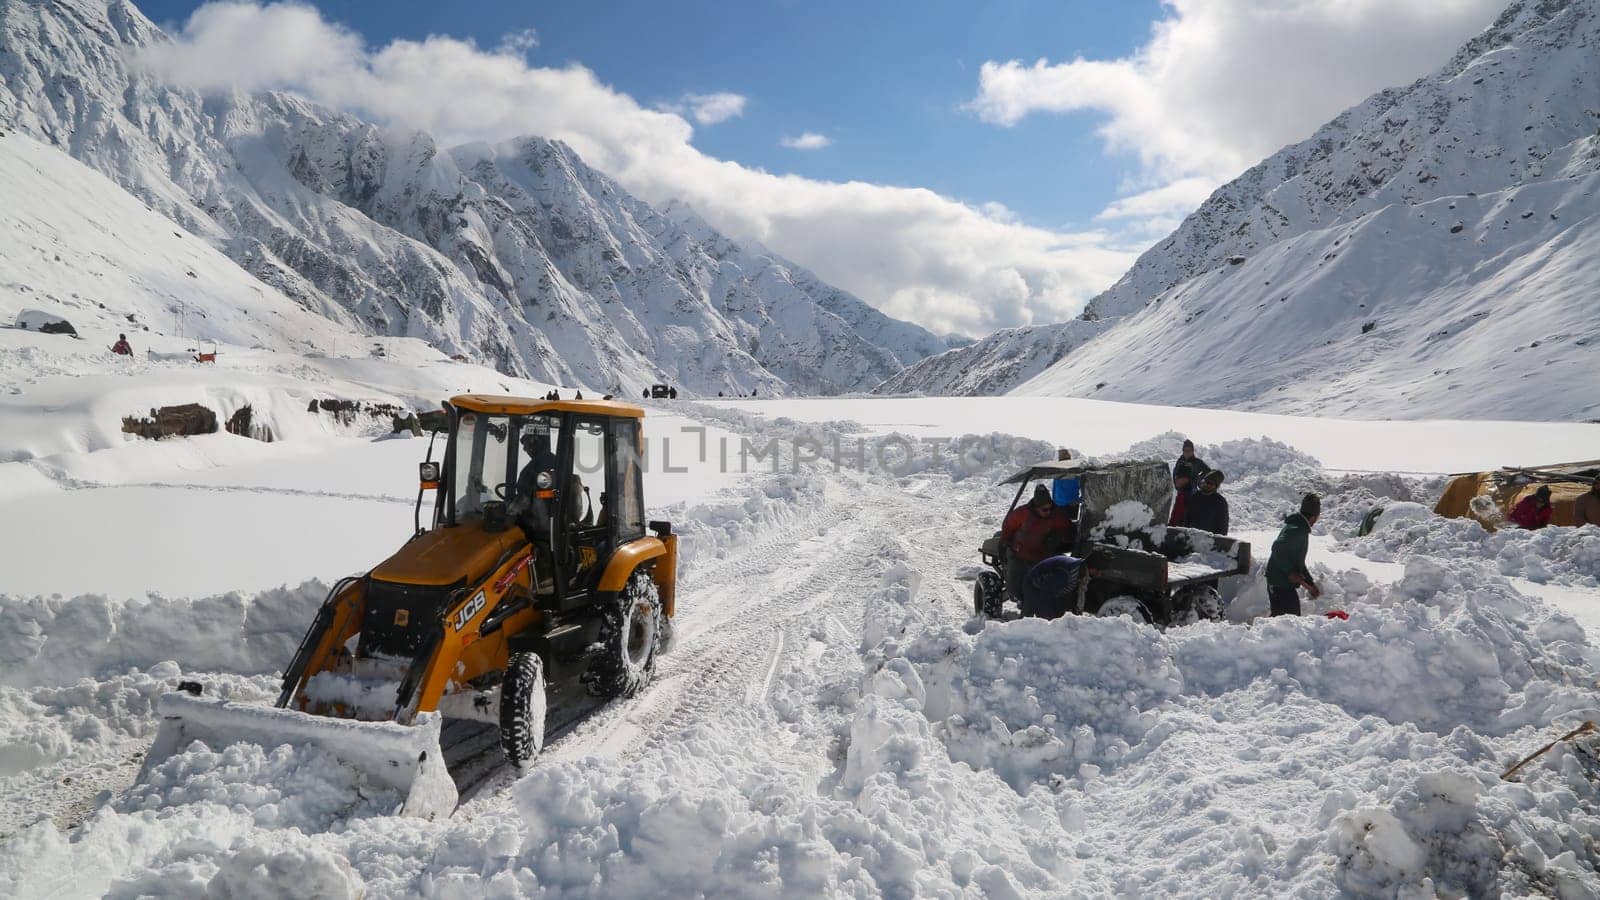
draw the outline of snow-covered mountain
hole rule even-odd
[[[1078,319],[1067,322],[1042,326],[1026,326],[998,331],[976,342],[915,362],[874,389],[877,394],[982,395],[1001,394],[1039,374],[1105,330],[1099,322]]]
[[[137,50],[168,39],[131,4],[122,0],[0,0],[0,122],[64,149],[226,253],[252,274],[323,316],[363,332],[424,338],[446,353],[464,353],[515,375],[629,391],[663,379],[697,391],[829,393],[870,387],[946,343],[919,327],[890,319],[790,263],[655,211],[585,164],[566,145],[537,138],[446,150],[425,133],[382,128],[286,94],[199,94],[163,85],[130,63]]]
[[[48,310],[67,319],[79,330],[98,329],[114,340],[117,332],[129,333],[136,348],[145,349],[144,333],[152,330],[204,342],[214,341],[301,353],[321,353],[357,347],[352,332],[304,308],[251,276],[209,244],[181,230],[99,174],[55,149],[16,132],[0,130],[0,235],[0,326],[10,326],[20,311],[32,308]]]
[[[1512,4],[1493,25],[1461,48],[1443,68],[1407,87],[1380,92],[1218,190],[1170,236],[1144,254],[1116,284],[1091,302],[1084,316],[1105,331],[1037,376],[1038,363],[1080,324],[1032,328],[1024,343],[1043,348],[1028,360],[1013,360],[1014,379],[988,379],[976,387],[948,379],[948,372],[988,367],[983,343],[920,363],[889,382],[900,391],[978,390],[1394,417],[1594,418],[1600,411],[1600,368],[1593,365],[1600,277],[1600,136],[1600,1],[1528,0]]]

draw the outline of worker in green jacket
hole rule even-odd
[[[1312,598],[1320,597],[1321,592],[1306,566],[1310,530],[1320,516],[1321,499],[1316,493],[1308,493],[1302,499],[1299,512],[1286,517],[1284,526],[1275,540],[1265,569],[1271,615],[1299,615],[1301,611],[1298,587],[1304,586]]]

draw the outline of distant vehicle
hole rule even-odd
[[[676,388],[663,384],[654,384],[649,389],[649,397],[652,399],[676,399],[677,393]]]
[[[1042,482],[1049,489],[1058,479],[1077,482],[1076,538],[1070,552],[1098,575],[1082,577],[1072,612],[1102,616],[1127,616],[1163,627],[1188,624],[1204,619],[1222,620],[1224,609],[1218,585],[1223,577],[1249,573],[1250,544],[1197,529],[1166,525],[1173,497],[1171,469],[1159,460],[1092,465],[1080,460],[1047,461],[1025,468],[1000,483],[1019,485],[1011,510],[1031,495],[1031,485]],[[998,532],[982,544],[981,557],[987,568],[979,573],[974,588],[974,614],[1000,619],[1005,597],[1005,545]]]

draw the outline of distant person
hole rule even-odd
[[[642,399],[649,399],[650,393],[648,387],[642,391]]]
[[[1575,502],[1575,525],[1581,527],[1586,524],[1600,526],[1600,478],[1596,478],[1591,484],[1590,490],[1579,496]]]
[[[1515,506],[1510,515],[1510,520],[1520,527],[1527,530],[1537,530],[1548,526],[1551,522],[1553,511],[1551,500],[1551,488],[1547,485],[1541,485],[1534,494],[1524,499]]]
[[[112,345],[110,349],[114,354],[128,356],[132,357],[133,351],[127,339],[125,334],[119,334],[119,338],[117,342]]]
[[[753,389],[752,392],[751,397],[754,398],[758,395],[756,389]]]
[[[1078,588],[1085,570],[1083,561],[1064,553],[1044,559],[1032,567],[1023,580],[1020,605],[1022,616],[1056,619],[1075,609]]]
[[[1173,466],[1174,475],[1181,471],[1189,475],[1191,493],[1199,490],[1203,485],[1203,479],[1212,469],[1203,460],[1195,455],[1195,446],[1192,440],[1184,439],[1180,456]]]
[[[1186,524],[1186,519],[1188,500],[1191,492],[1190,477],[1186,471],[1176,471],[1173,478],[1175,494],[1171,514],[1169,518],[1169,526],[1182,526]]]
[[[1217,535],[1227,535],[1230,527],[1230,518],[1228,502],[1218,489],[1224,480],[1224,473],[1214,469],[1208,471],[1202,480],[1200,491],[1191,495],[1187,500],[1185,523],[1188,527],[1204,530]]]
[[[575,392],[574,399],[580,401],[584,399],[580,389]]]
[[[1074,527],[1067,510],[1055,504],[1047,486],[1038,484],[1029,502],[1011,511],[1002,523],[1001,538],[1007,552],[1005,585],[1008,596],[1020,605],[1022,601],[1022,585],[1029,571],[1039,562],[1071,547]]]
[[[1308,493],[1302,499],[1299,512],[1291,514],[1285,518],[1285,524],[1273,543],[1265,571],[1267,580],[1270,611],[1271,616],[1302,614],[1297,587],[1305,587],[1312,598],[1321,597],[1321,591],[1309,573],[1306,563],[1311,528],[1320,517],[1321,502],[1318,494]]]

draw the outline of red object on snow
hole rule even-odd
[[[1349,615],[1345,610],[1329,610],[1324,614],[1326,618],[1342,620],[1348,620]]]

